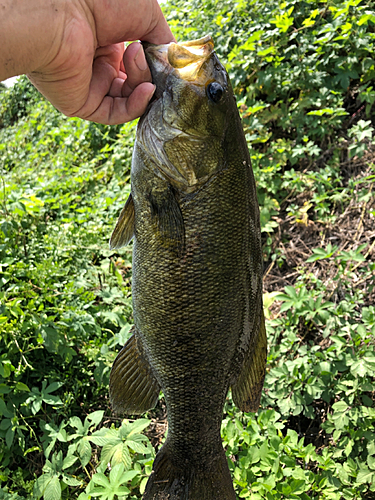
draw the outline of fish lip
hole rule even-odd
[[[142,42],[147,62],[151,72],[153,83],[160,87],[165,87],[166,76],[174,71],[184,80],[190,81],[196,84],[201,84],[197,79],[198,75],[203,64],[207,61],[214,51],[214,43],[211,35],[207,35],[199,39],[183,42],[163,44],[158,45],[147,42]],[[160,94],[157,87],[156,98]]]

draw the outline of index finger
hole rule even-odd
[[[141,40],[156,44],[164,44],[176,41],[165,19],[157,0],[86,0],[89,4],[94,17],[97,45],[101,47],[126,41],[130,41]]]
[[[161,44],[165,44],[176,41],[164,16],[159,5],[157,5],[156,10],[156,15],[153,20],[150,30],[141,37],[140,38],[141,41],[145,41],[159,45]]]

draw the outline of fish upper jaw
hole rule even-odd
[[[188,42],[172,43],[162,45],[144,44],[146,58],[151,70],[153,81],[156,85],[160,93],[164,90],[166,77],[170,73],[174,71],[182,80],[194,82],[194,84],[205,86],[206,83],[210,76],[206,71],[201,71],[203,65],[209,58],[214,51],[214,44],[211,36],[208,35],[200,39]]]

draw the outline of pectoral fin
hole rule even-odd
[[[148,362],[138,348],[134,332],[120,352],[115,360],[111,371],[109,388],[110,392],[110,398],[114,411],[121,414],[141,414],[154,407],[158,400],[160,389],[159,385]]]
[[[110,248],[115,249],[120,248],[128,244],[134,235],[134,225],[135,217],[134,204],[132,194],[130,194],[120,215],[110,240]]]
[[[152,216],[157,223],[157,228],[163,244],[175,251],[180,255],[183,251],[184,247],[185,233],[184,223],[182,213],[173,188],[169,185],[164,185],[164,186],[153,189],[149,195]]]
[[[238,408],[246,412],[254,412],[258,409],[265,376],[265,372],[267,355],[267,341],[264,316],[262,312],[259,332],[254,344],[251,345],[243,363],[241,371],[236,382],[232,386],[232,393],[233,399]]]

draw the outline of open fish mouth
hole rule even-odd
[[[146,58],[152,74],[153,81],[159,88],[163,88],[166,75],[173,71],[183,80],[199,85],[205,85],[209,77],[210,69],[204,70],[205,64],[214,52],[214,43],[211,35],[207,35],[199,39],[191,41],[158,45],[151,44],[147,42],[143,42]],[[157,90],[156,96],[157,98],[159,93]]]

